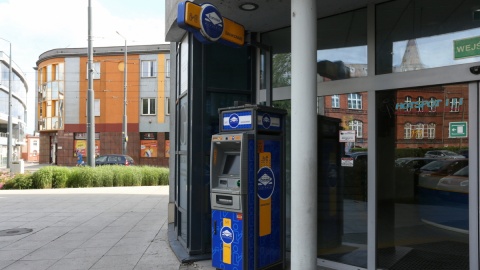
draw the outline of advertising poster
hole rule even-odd
[[[74,143],[73,156],[76,157],[76,154],[77,150],[81,152],[84,157],[88,156],[87,155],[87,133],[74,133]],[[95,156],[99,156],[100,154],[100,135],[99,133],[95,133]]]
[[[153,132],[141,132],[140,135],[140,145],[141,143],[140,152],[140,156],[143,157],[149,158],[158,157],[158,150],[157,143],[158,145],[157,138],[157,133]]]
[[[87,145],[87,141],[85,140],[75,140],[74,143],[74,149],[73,153],[76,158],[77,154],[77,150],[78,151],[84,156],[86,156]]]
[[[76,152],[77,150],[81,152],[84,157],[88,156],[87,155],[87,140],[74,140],[74,147],[73,156],[77,157],[76,156]],[[99,140],[95,140],[95,156],[99,156],[100,154],[100,142]]]

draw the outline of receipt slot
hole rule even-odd
[[[247,105],[243,106],[219,109],[220,117],[220,133],[213,135],[211,143],[210,172],[212,219],[212,266],[218,269],[259,269],[284,268],[285,258],[285,210],[284,119],[287,111],[269,107],[256,105]]]

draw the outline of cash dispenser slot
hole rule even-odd
[[[233,205],[233,200],[232,196],[218,195],[216,197],[216,203],[222,205],[229,205],[229,206]]]

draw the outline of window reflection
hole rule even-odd
[[[382,122],[382,129],[377,129],[377,177],[378,189],[377,214],[378,267],[384,269],[469,269],[468,224],[468,158],[461,153],[468,148],[468,137],[460,130],[468,125],[468,95],[467,86],[463,84],[455,84],[383,92],[377,93],[377,125]],[[461,127],[454,131],[451,127],[451,123],[457,123]],[[452,110],[452,104],[458,105],[458,109]],[[394,108],[393,113],[388,107]]]
[[[356,10],[321,19],[317,21],[317,66],[318,82],[346,79],[367,76],[368,72],[367,65],[367,13],[365,8]],[[273,47],[272,64],[272,86],[275,88],[287,86],[291,86],[291,27],[286,28],[262,34],[262,43]],[[262,76],[262,83],[264,79]]]
[[[381,74],[397,72],[405,72],[467,63],[471,63],[480,61],[479,55],[471,50],[478,41],[480,25],[480,19],[472,20],[473,14],[478,7],[478,1],[471,0],[459,1],[397,0],[377,5],[376,10],[376,74]]]

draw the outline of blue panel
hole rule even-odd
[[[222,114],[222,116],[220,120],[225,131],[238,130],[242,130],[247,129],[251,130],[253,126],[253,121],[252,111],[238,111],[236,112],[226,112]]]
[[[277,132],[282,131],[282,122],[283,116],[278,114],[265,112],[257,111],[257,116],[262,119],[261,120],[257,119],[257,130],[266,131],[275,131]]]
[[[264,152],[271,152],[271,168],[274,174],[275,180],[275,188],[272,195],[271,208],[272,206],[272,216],[271,214],[272,222],[271,227],[272,229],[271,234],[263,236],[257,235],[257,242],[258,246],[256,250],[258,259],[257,266],[259,269],[278,262],[282,259],[282,247],[283,243],[282,238],[282,192],[282,174],[281,176],[282,168],[282,161],[281,157],[282,153],[282,143],[278,140],[264,140]]]
[[[248,245],[248,258],[247,256],[248,264],[248,269],[254,269],[254,254],[255,216],[255,198],[256,200],[255,191],[256,175],[255,152],[255,140],[249,138],[248,143],[248,203],[247,201],[248,209],[248,214],[247,218],[248,224],[248,239],[247,237]]]
[[[243,229],[243,220],[238,218],[237,213],[219,210],[212,210],[212,266],[221,269],[225,269],[238,270],[243,269],[243,262],[244,258],[243,249],[244,238]],[[228,218],[232,221],[233,241],[231,244],[231,264],[227,264],[223,262],[223,241],[221,237],[222,227],[224,227],[223,222],[223,218]]]

